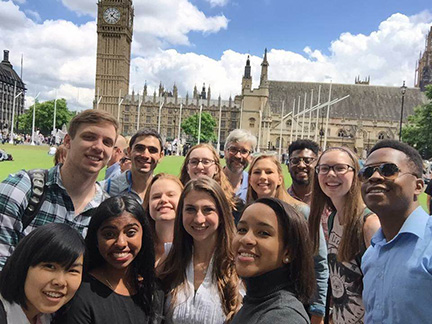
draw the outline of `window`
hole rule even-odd
[[[249,118],[249,126],[250,128],[254,128],[255,126],[255,120],[256,122],[255,118],[251,117],[253,118]]]
[[[378,136],[378,139],[381,140],[385,139],[386,137],[385,133],[384,132],[380,132]]]
[[[347,134],[345,130],[341,129],[338,131],[338,137],[347,137]]]
[[[151,116],[146,116],[146,123],[151,123]]]

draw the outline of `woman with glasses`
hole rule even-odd
[[[200,323],[216,324],[229,322],[241,305],[241,297],[239,293],[239,281],[234,266],[234,257],[231,245],[234,234],[235,228],[226,196],[218,183],[209,177],[200,177],[200,178],[189,181],[185,187],[180,198],[175,221],[173,243],[168,255],[159,267],[159,276],[164,286],[167,296],[165,307],[166,323],[202,324]]]
[[[346,147],[333,147],[326,150],[318,159],[313,184],[311,206],[311,213],[309,219],[309,228],[315,252],[317,251],[319,242],[319,227],[323,210],[327,205],[332,211],[329,220],[329,227],[328,258],[330,274],[330,281],[327,306],[329,311],[329,297],[331,297],[333,308],[332,318],[334,324],[345,323],[363,323],[364,309],[362,298],[363,284],[362,286],[361,257],[370,243],[371,238],[380,226],[378,217],[366,208],[361,197],[361,183],[357,176],[360,168],[358,158]]]
[[[244,205],[242,201],[236,196],[230,184],[223,171],[223,169],[216,151],[211,145],[205,143],[193,146],[187,153],[182,166],[180,174],[180,180],[185,186],[189,180],[193,180],[205,176],[214,179],[222,188],[232,209],[235,220],[237,222]]]

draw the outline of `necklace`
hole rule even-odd
[[[106,282],[111,290],[115,291],[115,290],[111,284],[108,278],[105,273],[106,272],[102,272],[105,282]]]

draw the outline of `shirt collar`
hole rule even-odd
[[[391,242],[398,238],[402,233],[412,234],[419,238],[423,238],[426,225],[428,221],[430,216],[425,212],[421,206],[419,206],[413,211],[405,221],[397,235],[393,239],[388,242],[386,240],[383,233],[382,228],[379,229],[372,238],[371,243],[373,247],[375,244],[379,244],[383,245]]]

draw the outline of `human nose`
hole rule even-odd
[[[99,152],[103,151],[104,144],[103,143],[103,139],[101,138],[97,139],[93,144],[93,149],[99,151]]]
[[[124,234],[120,234],[117,239],[115,243],[116,247],[121,248],[122,248],[126,247],[127,243],[127,242],[126,238]]]
[[[370,176],[368,180],[371,181],[380,181],[384,179],[384,178],[379,171],[379,169],[378,168],[374,168],[372,175]]]
[[[168,200],[168,196],[164,193],[163,193],[160,198],[159,203],[167,202]]]
[[[58,286],[62,287],[66,285],[65,271],[63,269],[59,271],[56,271],[54,276],[52,279],[52,283],[54,286]]]
[[[201,210],[198,210],[194,218],[194,222],[198,224],[201,224],[205,222],[205,220],[206,220],[204,215]]]
[[[243,234],[239,240],[240,243],[244,245],[254,245],[256,241],[254,236],[252,232],[250,231],[248,231],[244,234]]]
[[[204,169],[205,168],[202,160],[199,160],[196,166],[196,168],[200,169]]]

